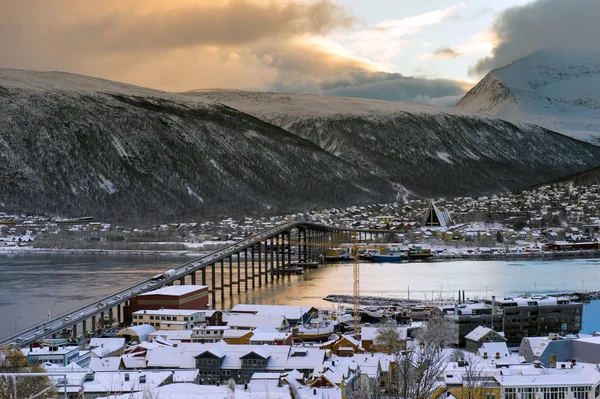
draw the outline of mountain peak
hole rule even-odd
[[[466,111],[484,113],[517,122],[533,123],[578,139],[600,144],[600,94],[600,53],[581,50],[542,49],[534,52],[505,66],[491,71],[457,103],[456,108]]]

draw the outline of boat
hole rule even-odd
[[[433,257],[433,254],[429,248],[424,248],[420,246],[415,245],[415,246],[410,247],[408,253],[408,258],[411,259],[425,259]]]
[[[299,338],[305,341],[323,341],[327,340],[330,336],[336,332],[335,325],[336,327],[337,323],[324,321],[319,322],[312,322],[306,325],[302,325],[294,327],[294,336]]]
[[[398,262],[405,258],[405,256],[402,252],[398,250],[394,250],[392,251],[388,250],[385,254],[372,254],[370,259],[374,262]]]
[[[350,254],[348,250],[344,248],[329,248],[327,251],[325,258],[327,262],[333,262],[343,260],[351,260],[351,258]]]

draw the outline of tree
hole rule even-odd
[[[56,389],[52,387],[52,383],[48,376],[33,376],[31,377],[17,377],[16,381],[18,396],[20,398],[26,398],[41,393],[41,394],[35,398],[46,399],[57,397]],[[11,349],[6,351],[0,351],[0,373],[20,373],[45,372],[42,368],[29,366],[27,359],[19,349]],[[12,399],[14,390],[14,381],[12,377],[0,377],[0,399]]]
[[[457,336],[458,331],[457,326],[446,319],[442,317],[434,317],[429,320],[426,328],[422,329],[417,335],[417,339],[422,343],[427,343],[435,345],[441,348],[458,342]]]
[[[420,399],[430,399],[438,386],[438,379],[445,369],[446,362],[443,353],[443,348],[434,343],[421,342],[421,343],[408,350],[397,359],[396,370],[397,397],[403,398]]]
[[[399,333],[397,329],[397,323],[393,320],[386,320],[378,324],[377,333],[374,341],[374,345],[378,351],[381,351],[390,354],[394,353],[398,353],[402,348],[403,344]]]
[[[465,359],[464,368],[462,372],[462,387],[451,392],[458,399],[486,399],[486,379],[483,373],[483,368],[478,361],[473,355],[471,355]]]
[[[438,379],[445,369],[446,361],[443,351],[444,347],[455,340],[455,326],[443,318],[432,318],[428,323],[427,327],[418,334],[418,343],[412,342],[405,352],[398,355],[396,361],[396,371],[395,392],[398,398],[429,399],[438,387]]]
[[[456,348],[455,348],[450,355],[448,359],[450,363],[451,362],[457,362],[460,360],[464,360],[465,358],[465,354],[463,350]]]

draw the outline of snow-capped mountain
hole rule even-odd
[[[519,127],[505,121],[482,115],[475,115],[458,110],[411,103],[391,102],[367,99],[234,91],[207,90],[193,92],[188,95],[218,102],[250,114],[293,133],[316,144],[334,155],[351,163],[362,167],[418,196],[460,195],[477,194],[526,186],[528,181],[547,181],[550,175],[561,176],[574,169],[582,170],[600,163],[600,159],[596,160],[597,148],[535,126],[524,125]]]
[[[600,165],[600,148],[537,127],[516,125],[486,116],[475,116],[464,112],[420,105],[346,98],[238,92],[167,93],[78,75],[0,69],[0,209],[77,216],[90,214],[98,218],[159,219],[178,217],[279,213],[327,207],[393,201],[407,195],[426,196],[473,195],[531,185]]]
[[[563,134],[600,145],[600,53],[596,52],[568,50],[539,50],[506,66],[491,71],[457,103],[456,108],[470,112],[483,113],[517,122],[532,123]]]

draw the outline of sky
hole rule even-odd
[[[214,88],[336,95],[419,102],[450,107],[491,69],[505,65],[538,49],[561,47],[598,50],[600,1],[589,0],[237,0],[105,0],[98,2],[75,0],[7,0],[0,3],[0,67],[7,68],[63,71],[104,78],[167,91],[180,91]]]

